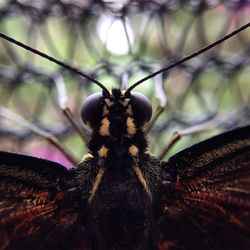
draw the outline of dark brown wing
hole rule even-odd
[[[158,249],[172,249],[207,250],[209,249],[246,250],[250,249],[250,125],[233,131],[222,134],[213,138],[197,144],[173,156],[165,165],[165,169],[166,177],[161,202],[161,217],[159,220],[159,225],[162,235],[161,242]]]
[[[0,152],[0,249],[61,249],[86,249],[85,233],[79,215],[80,213],[78,197],[72,188],[74,185],[71,178],[72,172],[60,165],[56,163],[32,157],[10,153]]]

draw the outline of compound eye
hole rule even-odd
[[[142,124],[149,121],[151,119],[152,113],[152,107],[150,102],[147,97],[142,94],[138,92],[131,92],[131,101],[134,118],[138,124]]]
[[[100,93],[94,93],[86,98],[83,103],[81,109],[81,115],[83,122],[87,125],[92,128],[96,126],[100,120],[102,116],[103,108],[103,95]]]

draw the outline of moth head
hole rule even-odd
[[[152,114],[152,107],[150,102],[147,97],[142,94],[138,92],[123,92],[117,89],[113,89],[108,95],[106,92],[100,93],[95,93],[87,97],[84,101],[81,108],[81,116],[83,121],[86,125],[92,129],[98,126],[101,119],[107,116],[111,116],[114,118],[120,119],[131,116],[135,121],[135,124],[139,127],[150,121]]]

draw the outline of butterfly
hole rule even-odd
[[[167,161],[161,161],[149,154],[145,131],[152,114],[152,107],[147,97],[131,90],[146,79],[142,79],[124,91],[117,89],[107,90],[100,82],[94,81],[104,91],[89,96],[82,105],[81,114],[82,119],[92,131],[89,147],[89,152],[74,169],[68,170],[60,164],[28,156],[5,152],[0,152],[0,249],[132,249],[158,249],[162,250],[173,249],[250,249],[250,125],[242,127],[219,135],[192,146],[174,155]],[[162,69],[161,73],[176,65],[176,63]],[[188,56],[177,63],[190,59]]]

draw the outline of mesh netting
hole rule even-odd
[[[36,0],[32,1],[21,0],[5,1],[1,0],[0,5],[0,31],[50,55],[74,65],[102,83],[108,88],[116,87],[125,88],[141,78],[210,43],[249,21],[250,1],[222,1],[216,0],[198,1],[165,1],[161,0],[149,1],[102,1],[58,0],[48,1]],[[249,122],[250,112],[250,82],[249,78],[250,32],[247,30],[204,54],[145,82],[135,89],[147,95],[152,101],[155,113],[165,107],[163,111],[156,121],[149,133],[151,152],[158,154],[175,130],[183,130],[204,124],[211,129],[206,133],[196,133],[185,137],[171,153],[218,132],[238,126]],[[55,135],[70,148],[79,158],[87,149],[61,111],[58,102],[58,92],[66,90],[68,97],[67,104],[78,118],[81,101],[94,91],[100,91],[99,87],[83,78],[5,41],[0,40],[0,105],[20,115],[39,127]],[[32,132],[19,124],[0,118],[0,132],[1,138],[0,149],[17,151],[42,156],[55,152]],[[88,130],[78,119],[84,132],[88,136]]]

